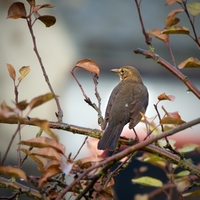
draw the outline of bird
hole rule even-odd
[[[133,129],[134,132],[138,140],[138,137],[134,128],[140,121],[142,117],[141,113],[145,113],[148,105],[149,97],[148,91],[146,87],[143,83],[142,78],[140,74],[137,69],[131,66],[123,66],[118,69],[113,69],[110,71],[119,74],[120,81],[118,85],[113,89],[109,98],[105,113],[105,117],[101,127],[104,132],[98,143],[97,148],[100,150],[105,150],[114,151],[117,145],[118,140],[125,125],[129,122],[129,129]]]

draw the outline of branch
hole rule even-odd
[[[188,87],[191,92],[196,95],[196,97],[200,99],[200,92],[193,84],[188,78],[188,77],[183,74],[178,70],[175,68],[169,63],[158,55],[152,52],[146,50],[140,49],[142,48],[137,48],[137,49],[133,51],[137,54],[141,54],[147,57],[147,58],[151,58],[152,59],[163,66],[171,72],[177,77]]]

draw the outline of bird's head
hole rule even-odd
[[[130,66],[124,66],[118,69],[112,69],[111,71],[118,74],[120,78],[120,81],[125,81],[130,80],[134,81],[138,83],[142,83],[142,79],[138,71],[134,67]]]

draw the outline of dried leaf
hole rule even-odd
[[[166,27],[168,27],[172,26],[176,24],[180,21],[180,19],[174,16],[167,16],[165,19],[165,23]]]
[[[36,12],[40,9],[43,8],[52,8],[55,6],[51,4],[44,4],[42,5],[38,5],[34,6],[33,11]]]
[[[9,75],[13,80],[14,82],[16,78],[16,72],[13,66],[12,65],[7,63],[6,66],[7,64],[7,70],[8,68]]]
[[[178,9],[174,9],[167,15],[169,16],[173,16],[179,13],[184,11],[184,9],[180,8],[176,8]]]
[[[10,176],[12,177],[24,179],[26,181],[27,181],[27,177],[24,171],[18,168],[10,166],[0,166],[0,174]]]
[[[171,95],[166,95],[166,93],[163,93],[161,94],[157,97],[159,101],[165,100],[174,101],[175,100],[175,96]]]
[[[51,93],[46,93],[48,94],[41,95],[32,99],[29,104],[29,106],[31,110],[36,107],[41,105],[54,98],[54,95]]]
[[[163,185],[163,183],[159,180],[151,177],[145,176],[144,177],[136,178],[137,179],[132,179],[132,182],[142,185],[147,186],[158,187],[162,187]]]
[[[35,0],[27,0],[27,1],[30,5],[31,6],[35,6]]]
[[[9,8],[7,18],[17,19],[20,18],[26,18],[26,10],[24,4],[20,2],[16,2],[12,4]]]
[[[177,2],[177,0],[166,0],[166,4],[164,5],[168,6],[173,4]]]
[[[161,119],[160,123],[163,124],[167,124],[180,125],[186,122],[181,119],[177,118],[176,118],[172,116],[165,116],[165,117]]]
[[[191,57],[189,58],[178,65],[179,70],[180,69],[185,68],[199,68],[200,66],[200,62],[197,58]]]
[[[189,35],[190,32],[188,28],[184,26],[172,26],[170,27],[165,28],[160,32],[163,34],[185,34]]]
[[[162,34],[160,29],[155,29],[148,31],[148,34],[166,43],[167,42],[169,41],[169,36],[166,34]]]
[[[44,16],[39,16],[38,19],[45,24],[46,27],[49,27],[55,24],[56,22],[56,18],[54,16],[48,15],[42,15]]]
[[[56,160],[61,161],[62,159],[62,155],[55,150],[54,148],[46,147],[45,148],[41,148],[36,151],[32,152],[31,151],[31,155],[41,156],[41,157],[53,160]]]
[[[100,71],[99,67],[98,67],[97,63],[92,60],[88,59],[84,59],[79,61],[78,61],[76,65],[76,67],[82,68],[92,73],[94,73],[98,75],[99,75]]]
[[[44,174],[40,177],[39,182],[39,186],[40,186],[44,185],[47,181],[47,179],[59,173],[63,173],[62,172],[58,167],[54,166],[50,166],[47,170],[45,170]]]
[[[17,79],[20,81],[23,79],[24,79],[24,78],[30,71],[30,67],[28,66],[25,66],[21,67],[19,71],[21,75],[22,76]]]
[[[64,155],[65,151],[65,146],[60,143],[59,143],[52,139],[45,137],[41,137],[37,138],[33,138],[29,140],[25,141],[21,141],[19,144],[25,145],[38,148],[44,148],[49,147],[54,149],[59,153],[60,153]]]
[[[191,2],[187,4],[187,8],[189,13],[193,16],[196,17],[198,14],[199,16],[200,10],[200,3],[198,2]]]
[[[23,100],[25,101],[21,101],[16,104],[16,107],[20,110],[22,111],[26,109],[29,104],[28,102],[27,104],[27,100]]]

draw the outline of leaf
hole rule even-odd
[[[41,156],[41,157],[53,160],[56,160],[61,161],[62,159],[62,155],[55,150],[54,148],[48,147],[44,147],[46,148],[41,148],[36,151],[32,152],[31,151],[31,155]]]
[[[200,149],[200,145],[194,144],[188,144],[186,145],[185,145],[181,148],[178,150],[182,153],[189,153],[194,151],[198,149]]]
[[[200,10],[200,3],[198,2],[191,2],[187,4],[187,8],[189,13],[193,16],[196,17],[198,14],[199,16]]]
[[[81,60],[76,63],[76,67],[82,68],[92,73],[94,73],[98,75],[99,75],[100,71],[98,66],[96,62],[92,60],[88,59],[85,59]]]
[[[189,58],[178,65],[179,70],[180,69],[187,68],[199,68],[200,66],[200,62],[197,58],[191,57]]]
[[[174,9],[167,15],[169,16],[173,16],[179,13],[184,11],[184,9],[180,8],[176,8],[178,9]]]
[[[132,182],[142,185],[146,186],[157,187],[162,187],[163,185],[163,183],[159,180],[151,177],[145,176],[144,177],[136,178],[137,179],[132,179]]]
[[[176,118],[169,116],[167,116],[163,118],[160,120],[161,125],[162,124],[169,124],[176,125],[180,125],[186,122],[181,119]]]
[[[32,99],[29,104],[29,106],[31,110],[36,107],[41,105],[54,98],[54,95],[51,93],[46,93],[48,94],[41,95]]]
[[[176,177],[184,177],[189,175],[191,173],[189,171],[185,170],[183,171],[182,171],[174,175]]]
[[[164,5],[168,6],[173,4],[177,2],[177,0],[166,0],[166,4]]]
[[[27,1],[30,5],[31,6],[35,6],[35,0],[27,0]]]
[[[200,190],[197,190],[193,192],[190,192],[182,194],[183,197],[200,197]]]
[[[180,21],[180,19],[174,16],[167,16],[165,19],[165,25],[168,27],[172,26],[176,24]]]
[[[40,177],[39,182],[39,186],[40,186],[44,185],[47,181],[47,179],[59,173],[62,173],[60,169],[58,167],[54,166],[50,166],[47,170],[45,170],[44,174]]]
[[[27,100],[23,100],[25,101],[21,101],[17,103],[16,102],[16,107],[20,110],[22,111],[26,109],[29,104],[28,102],[27,104]]]
[[[30,71],[30,67],[28,66],[25,66],[21,67],[19,71],[21,75],[22,76],[17,79],[20,81],[23,79],[24,79],[24,78]]]
[[[165,100],[174,101],[175,100],[175,96],[171,95],[166,95],[166,93],[163,93],[161,94],[157,97],[159,101]]]
[[[162,30],[161,33],[164,34],[185,34],[189,35],[190,32],[188,28],[184,26],[170,26],[172,27],[167,27]]]
[[[55,24],[56,22],[56,18],[54,16],[48,15],[42,15],[44,16],[39,16],[38,19],[45,24],[46,27],[49,27]]]
[[[42,148],[50,147],[54,149],[59,153],[60,153],[64,155],[65,151],[65,146],[60,143],[59,143],[52,139],[45,137],[41,137],[37,138],[33,138],[29,140],[25,141],[22,141],[18,144],[26,145],[31,147]]]
[[[26,10],[24,4],[20,2],[16,2],[14,3],[9,7],[8,12],[7,18],[17,19],[20,18],[26,18]]]
[[[70,173],[74,164],[75,163],[63,162],[61,164],[60,170],[61,169],[64,174],[65,172],[65,175],[70,175]]]
[[[16,78],[16,72],[13,66],[12,65],[7,63],[6,66],[7,64],[7,70],[8,68],[9,75],[13,80],[14,82]]]
[[[16,178],[20,178],[25,180],[26,181],[27,181],[27,177],[24,171],[18,168],[10,166],[0,166],[0,174],[10,176]]]
[[[169,36],[166,34],[162,34],[160,29],[155,29],[148,31],[148,34],[166,43],[167,42],[169,41]]]
[[[51,4],[44,4],[42,5],[38,5],[34,6],[33,11],[36,12],[40,9],[43,8],[52,8],[55,6]]]
[[[44,166],[43,162],[37,157],[31,154],[32,153],[28,150],[23,148],[20,148],[21,151],[31,158],[38,164],[39,164],[39,166],[43,168]]]

